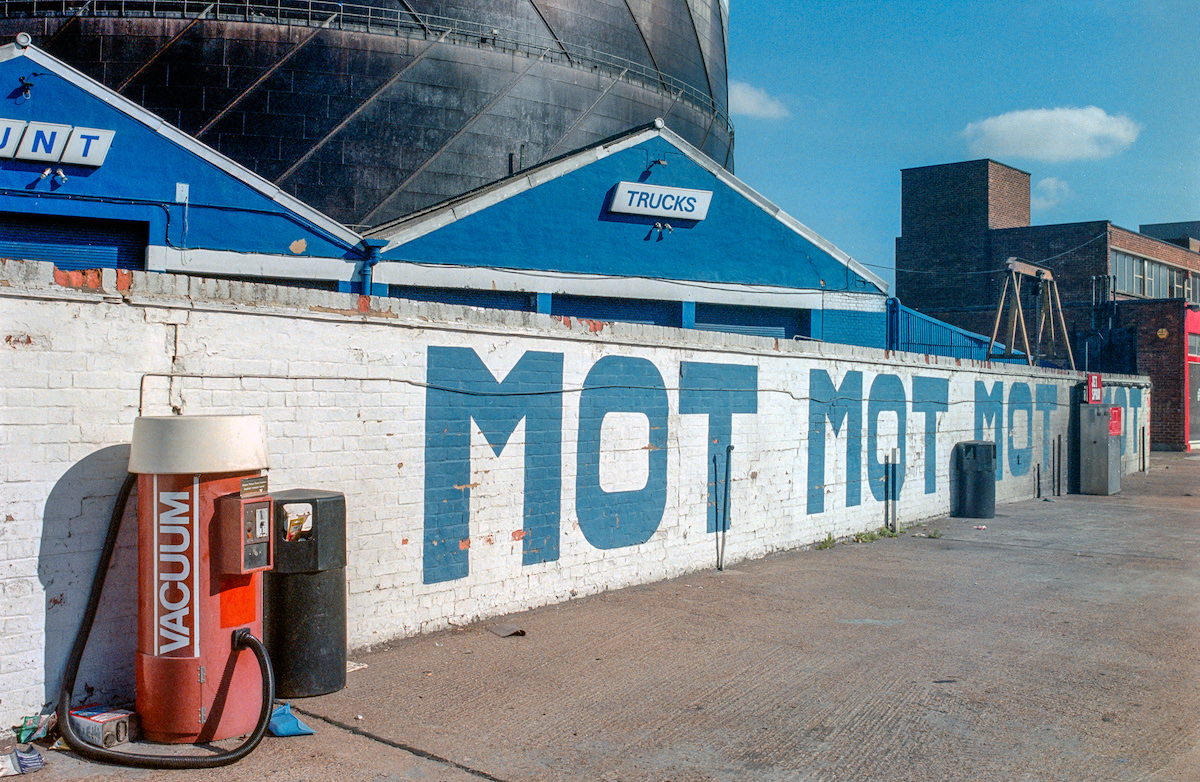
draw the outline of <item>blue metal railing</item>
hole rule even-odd
[[[887,336],[888,349],[925,354],[983,361],[989,360],[988,353],[989,338],[957,327],[904,306],[896,298],[889,298],[887,304],[888,319]],[[1020,352],[1017,359],[990,359],[1004,363],[1026,363]],[[995,350],[1003,350],[1003,345],[997,345]]]

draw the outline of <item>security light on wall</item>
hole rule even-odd
[[[47,75],[45,73],[33,72],[26,76],[18,76],[19,86],[17,91],[9,95],[10,99],[18,96],[26,101],[31,98],[31,94],[34,83],[33,79],[39,76]]]
[[[668,166],[668,161],[664,158],[659,158],[649,162],[644,171],[644,176],[648,176],[649,174],[656,165],[660,165],[664,167]]]

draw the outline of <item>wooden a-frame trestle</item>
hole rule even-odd
[[[1008,270],[998,304],[987,352],[988,359],[1018,358],[1013,349],[1019,334],[1027,364],[1034,367],[1043,359],[1065,359],[1071,370],[1076,370],[1056,282],[1051,271],[1010,257],[1007,263]],[[1036,286],[1037,306],[1037,325],[1034,347],[1031,351],[1021,300],[1022,281],[1026,278],[1031,278]],[[1008,337],[1002,353],[993,353],[1007,304]]]

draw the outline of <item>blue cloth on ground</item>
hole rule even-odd
[[[274,736],[278,737],[308,735],[313,735],[314,731],[291,713],[290,704],[285,704],[275,707],[268,725],[269,732]]]

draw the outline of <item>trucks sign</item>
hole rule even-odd
[[[712,197],[712,192],[698,190],[666,187],[623,181],[617,185],[609,210],[609,212],[699,221],[705,219]]]

